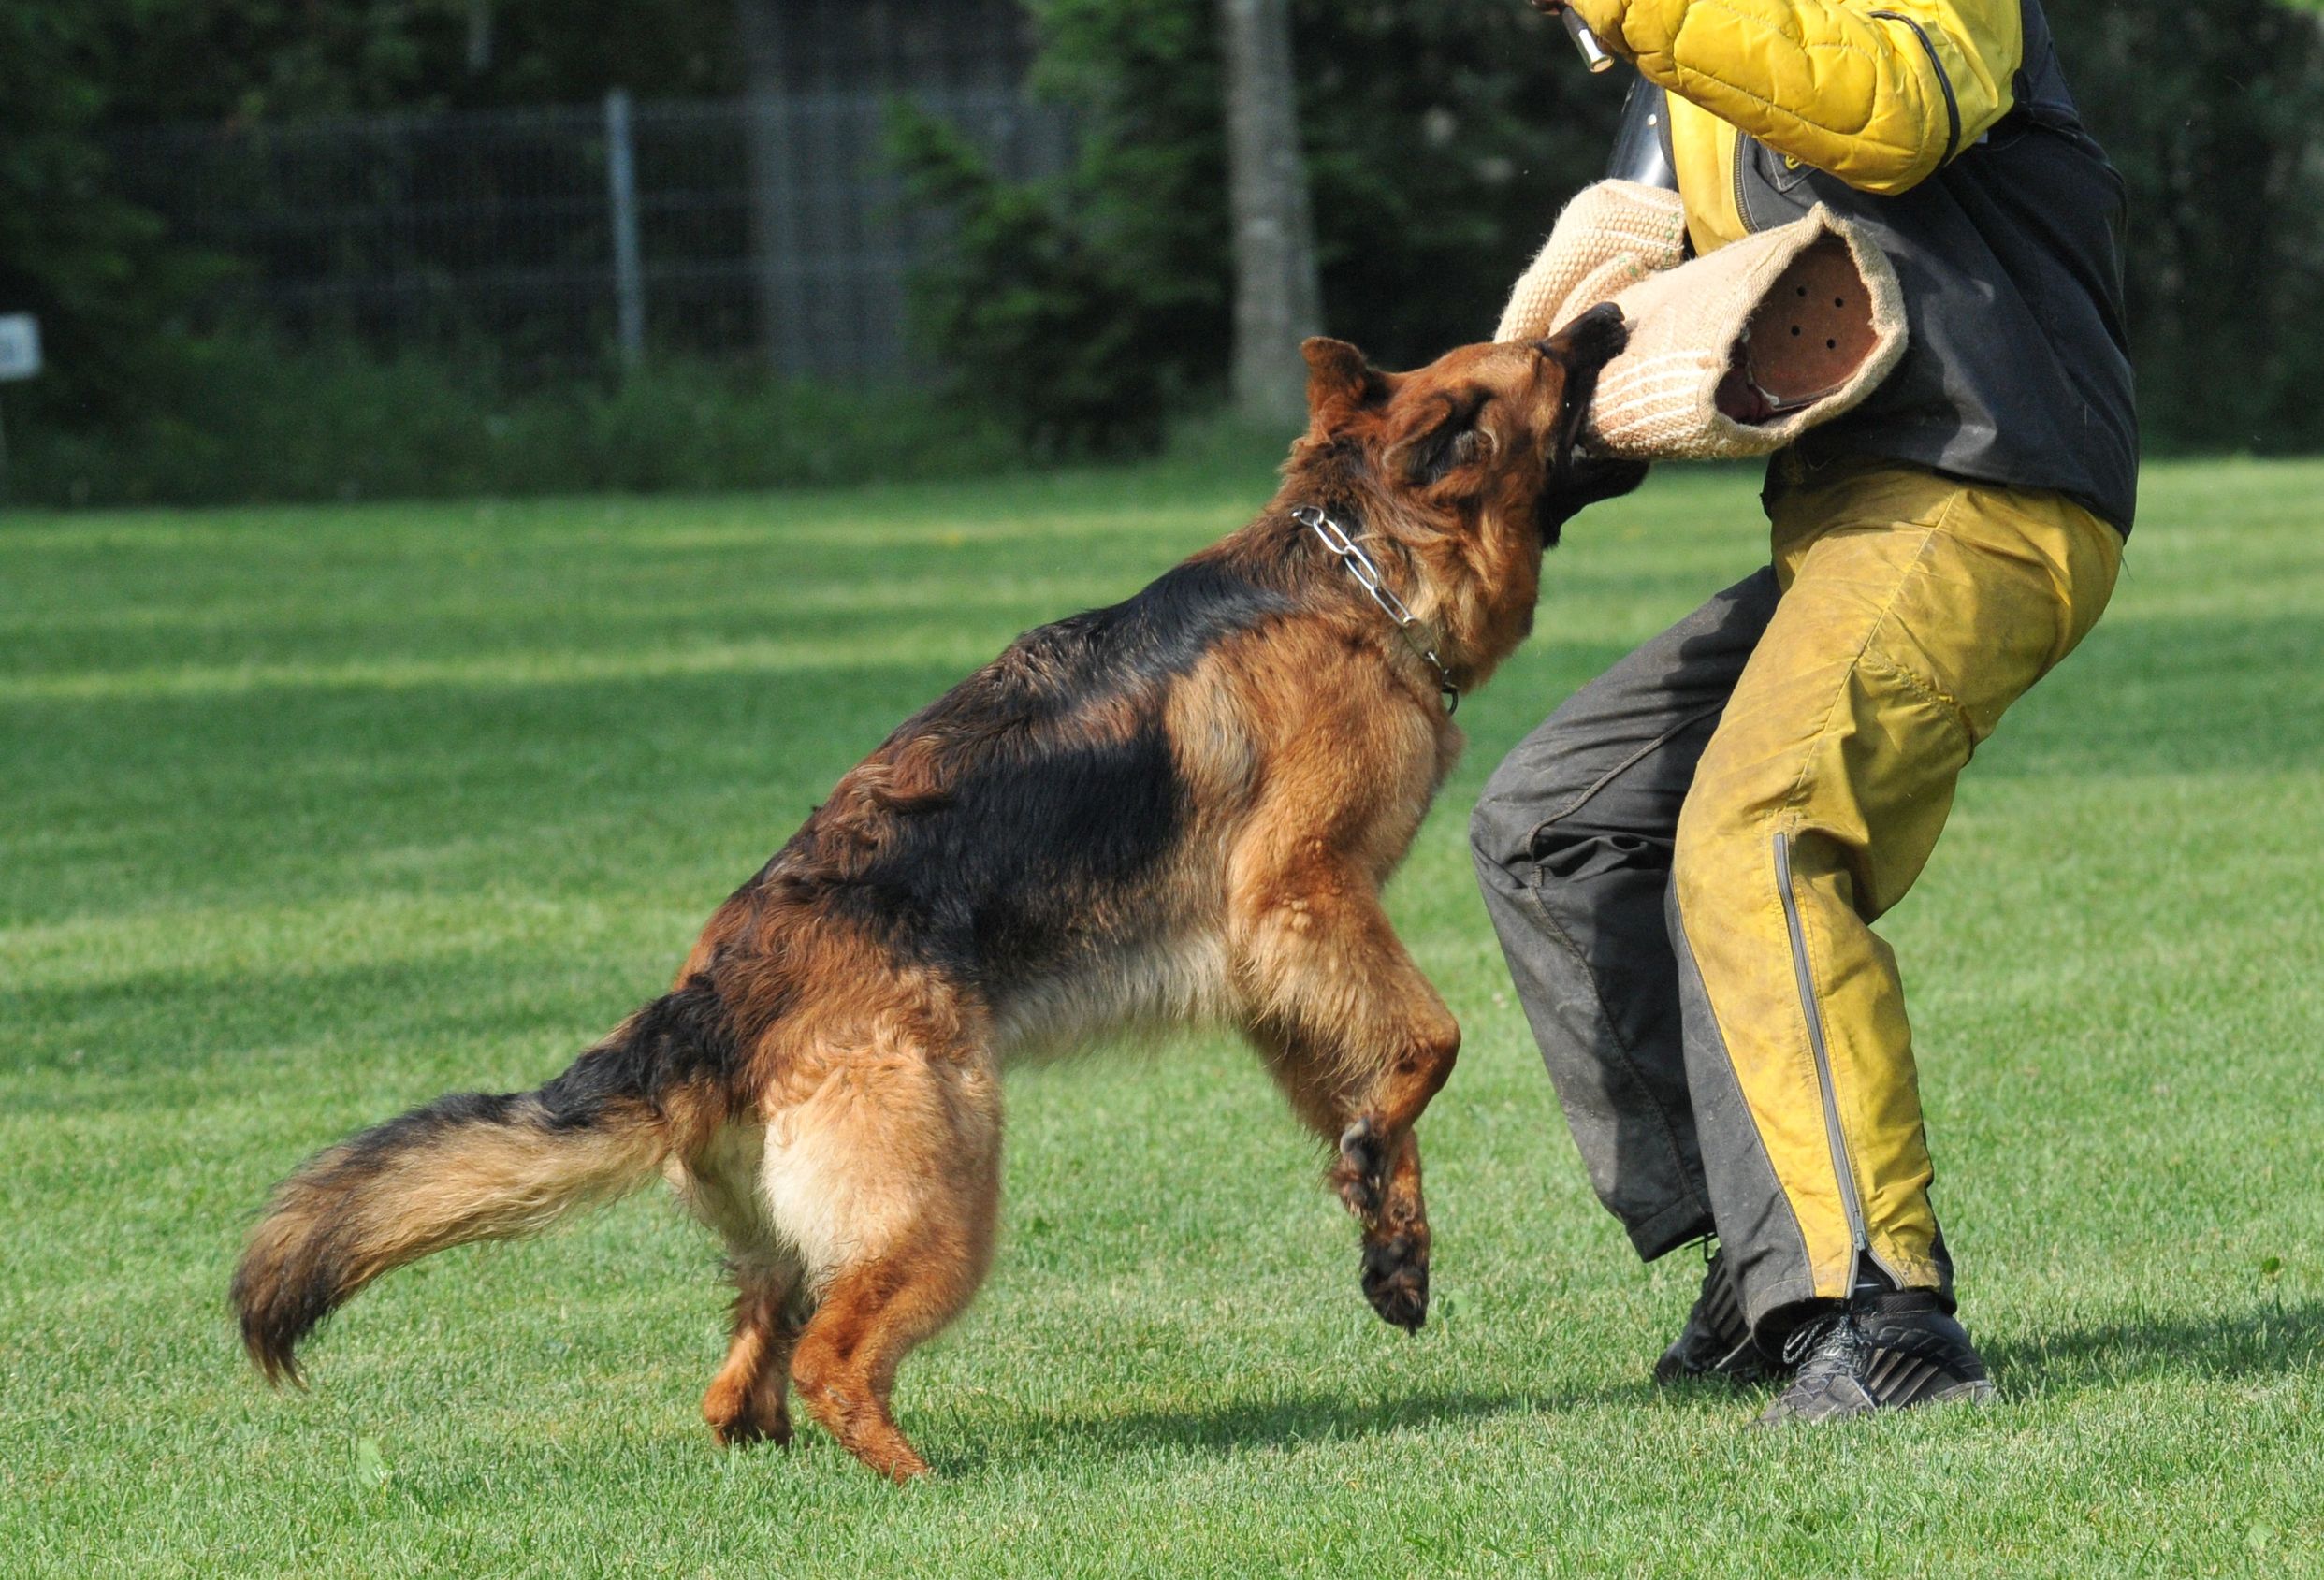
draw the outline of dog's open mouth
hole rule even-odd
[[[1548,474],[1535,515],[1545,548],[1555,544],[1564,522],[1589,504],[1630,491],[1641,482],[1648,469],[1642,463],[1592,456],[1584,447],[1584,436],[1601,370],[1624,349],[1630,335],[1620,309],[1605,302],[1582,314],[1544,346],[1565,368],[1565,381],[1552,440]]]
[[[1642,483],[1649,469],[1646,462],[1593,456],[1577,448],[1555,457],[1535,510],[1535,522],[1545,548],[1557,544],[1564,523],[1588,506],[1632,492]]]
[[[1555,352],[1567,370],[1547,479],[1535,515],[1544,548],[1556,544],[1564,522],[1590,504],[1629,492],[1641,483],[1647,472],[1646,463],[1590,454],[1584,439],[1602,369],[1624,349],[1630,336],[1620,310],[1609,303],[1585,312],[1558,339],[1564,342],[1561,353]]]

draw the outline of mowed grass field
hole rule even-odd
[[[1012,1074],[1005,1244],[971,1314],[907,1368],[898,1407],[938,1476],[902,1491],[875,1481],[811,1428],[792,1451],[715,1452],[694,1413],[724,1334],[715,1242],[651,1193],[536,1243],[455,1252],[385,1280],[310,1348],[312,1392],[271,1394],[244,1367],[223,1307],[230,1259],[265,1190],[312,1149],[448,1089],[531,1087],[664,983],[704,916],[888,729],[1029,625],[1120,596],[1244,517],[1269,486],[1261,469],[1170,467],[951,486],[756,498],[7,517],[0,543],[0,1574],[1206,1573],[2324,1573],[2324,465],[2156,467],[2124,585],[2098,633],[1983,747],[1921,889],[1887,924],[1910,982],[1943,1211],[1971,1325],[1999,1373],[2001,1405],[1775,1435],[1747,1428],[1758,1397],[1652,1390],[1646,1370],[1694,1293],[1694,1257],[1641,1270],[1590,1195],[1472,889],[1464,816],[1496,757],[1566,692],[1765,555],[1750,475],[1673,472],[1579,521],[1548,567],[1537,638],[1461,715],[1473,745],[1390,898],[1404,933],[1467,1028],[1461,1066],[1423,1125],[1437,1236],[1435,1312],[1416,1340],[1384,1327],[1359,1298],[1353,1229],[1318,1186],[1319,1159],[1245,1052],[1210,1036]]]

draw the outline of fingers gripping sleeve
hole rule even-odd
[[[2012,106],[2012,80],[2022,62],[2023,39],[2018,0],[1576,0],[1576,8],[1608,39],[1618,39],[1645,75],[1782,152],[1874,194],[1892,195],[1910,189],[1983,135]]]

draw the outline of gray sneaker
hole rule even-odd
[[[1987,1371],[1963,1326],[1925,1290],[1867,1296],[1810,1320],[1792,1334],[1783,1346],[1784,1358],[1797,1366],[1793,1381],[1759,1418],[1761,1426],[1821,1421],[1944,1401],[1989,1401],[1996,1392]]]
[[[1719,1380],[1740,1385],[1767,1381],[1781,1374],[1782,1369],[1754,1342],[1740,1303],[1738,1290],[1721,1252],[1714,1252],[1707,1261],[1701,1292],[1678,1340],[1672,1343],[1654,1366],[1653,1379],[1663,1386],[1685,1381]]]

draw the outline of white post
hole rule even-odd
[[[0,314],[0,384],[36,377],[43,369],[43,353],[38,320],[30,313]],[[0,504],[6,503],[7,457],[5,428],[0,427]]]
[[[631,97],[625,89],[609,90],[604,102],[609,210],[620,355],[626,370],[634,370],[643,363],[645,353],[645,294],[641,256]]]

